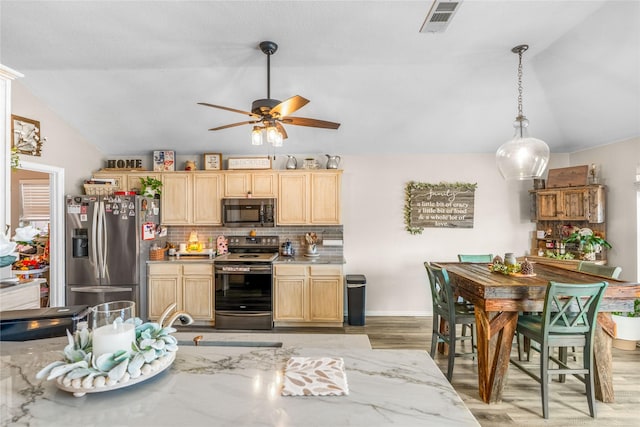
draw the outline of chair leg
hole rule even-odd
[[[563,362],[565,364],[567,363],[568,357],[567,347],[560,347],[559,350],[559,360]],[[566,375],[564,374],[559,374],[559,382],[561,383],[565,383],[566,381]]]
[[[585,376],[585,383],[586,393],[588,404],[590,416],[594,419],[596,417],[595,396],[594,390],[593,361],[593,352],[588,350],[593,348],[589,339],[587,339],[587,342],[584,348],[583,367],[589,371]]]
[[[456,352],[456,324],[449,324],[448,338],[449,337],[448,359],[447,378],[450,383],[451,381],[454,367]]]
[[[547,345],[541,344],[541,348],[540,357],[541,358],[540,369],[541,396],[542,400],[543,418],[548,419],[549,414],[548,403],[548,399],[550,378],[548,374],[549,360],[549,348]]]
[[[438,330],[440,322],[440,316],[436,314],[434,314],[433,318],[431,347],[430,351],[430,355],[432,358],[436,358],[435,357],[437,346],[439,339],[438,334]]]

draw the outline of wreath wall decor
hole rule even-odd
[[[410,181],[405,187],[405,206],[404,211],[406,230],[411,234],[421,234],[425,228],[473,228],[474,216],[475,191],[478,183],[463,183],[459,182],[451,183],[442,182],[435,184]]]

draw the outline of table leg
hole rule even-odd
[[[476,324],[478,335],[477,343],[478,351],[478,377],[480,398],[487,403],[500,402],[503,388],[506,382],[513,339],[517,322],[518,312],[486,312],[476,305],[475,310]]]
[[[612,382],[612,337],[604,331],[600,323],[598,323],[595,331],[593,360],[594,366],[594,391],[596,399],[606,403],[614,403],[614,392]]]

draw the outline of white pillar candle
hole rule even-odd
[[[92,342],[93,340],[93,353],[96,358],[105,353],[112,353],[121,350],[131,351],[131,344],[136,340],[135,327],[133,324],[129,323],[114,322],[114,323],[99,327],[93,331]]]

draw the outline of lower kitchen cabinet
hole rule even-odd
[[[344,295],[342,265],[319,265],[297,264],[280,265],[276,264],[274,268],[275,273],[274,286],[274,326],[322,326],[335,327],[343,325]]]
[[[148,265],[148,292],[149,316],[150,320],[158,320],[165,308],[172,303],[177,303],[176,310],[188,312],[195,321],[204,321],[208,324],[213,324],[214,318],[214,293],[213,264],[209,263],[158,263]]]

